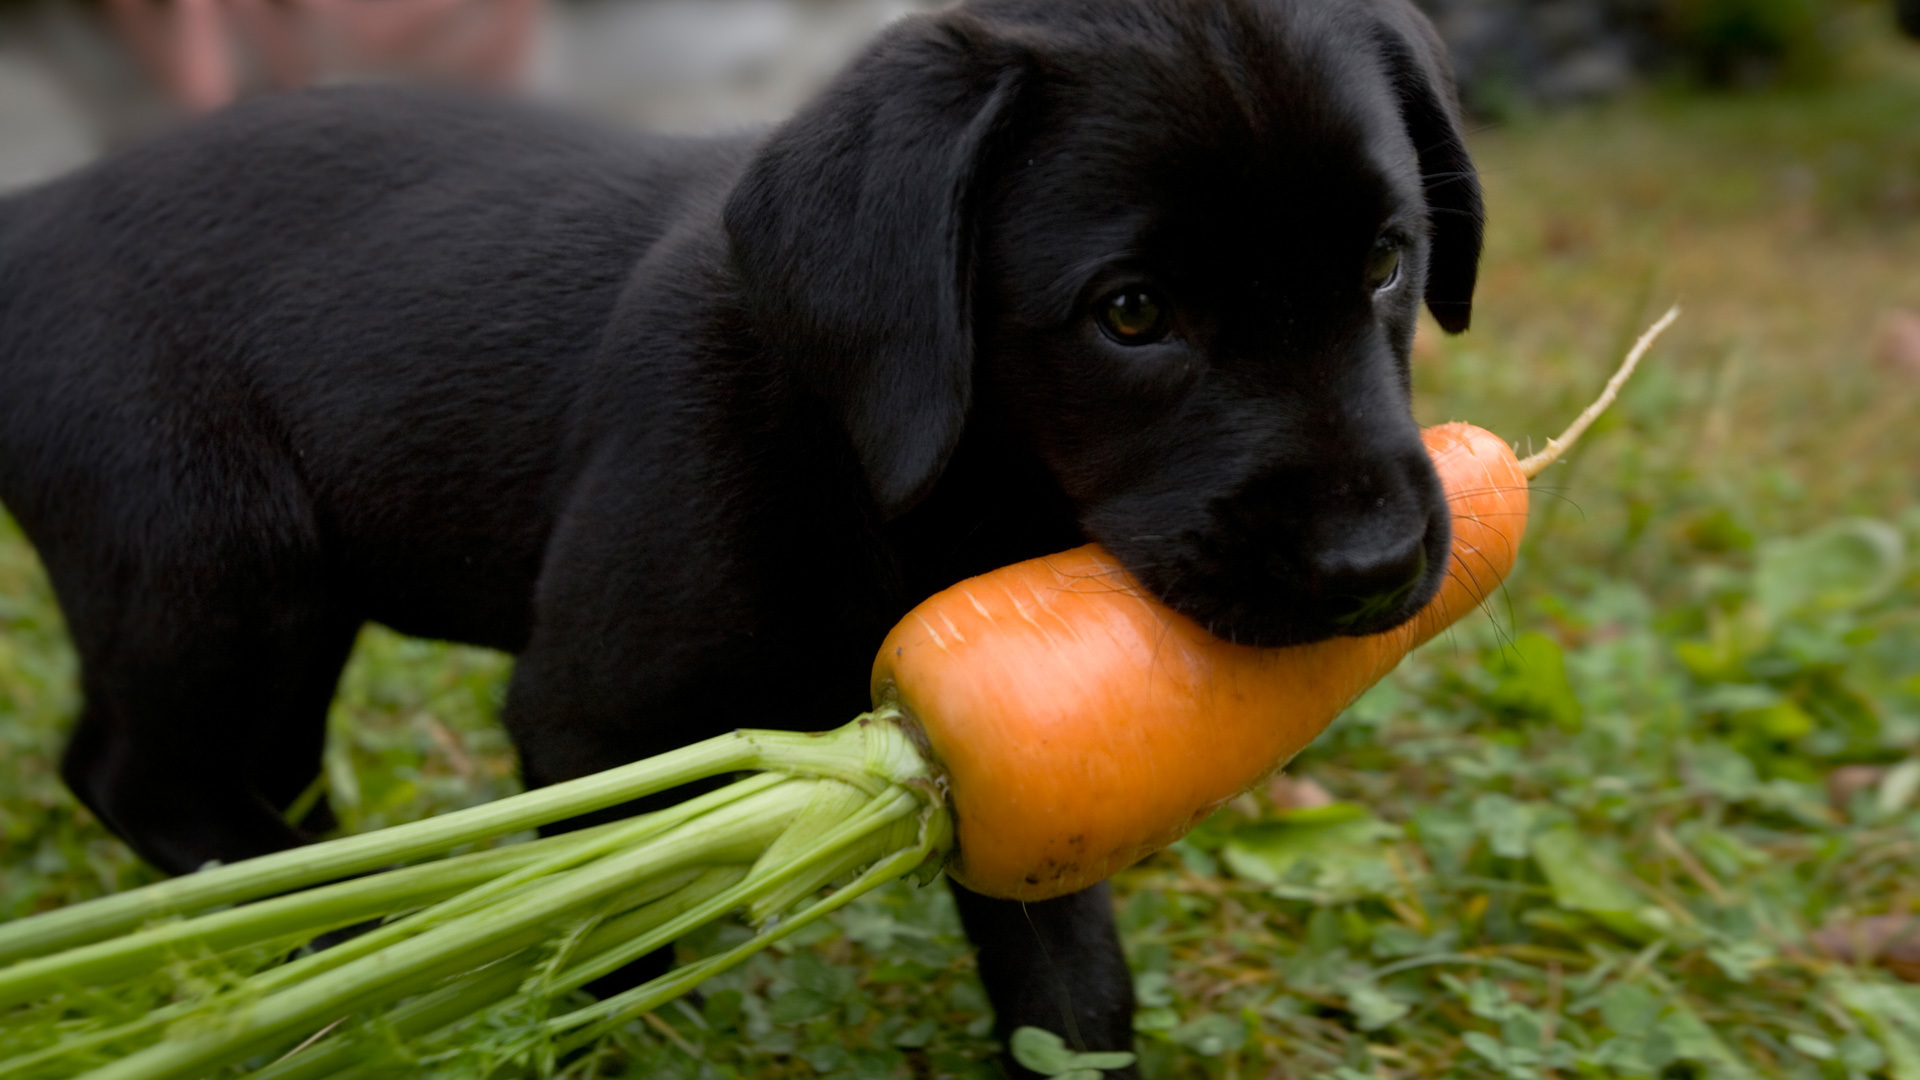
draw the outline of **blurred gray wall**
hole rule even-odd
[[[531,92],[654,130],[692,132],[721,130],[780,119],[839,69],[880,27],[904,14],[938,5],[931,0],[550,0],[543,15],[531,80]],[[59,174],[165,120],[165,106],[119,46],[84,8],[63,0],[32,0],[26,5],[0,3],[0,191]]]

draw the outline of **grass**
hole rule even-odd
[[[1882,320],[1920,302],[1920,49],[1863,41],[1834,87],[1791,95],[1648,98],[1520,121],[1475,136],[1493,222],[1474,332],[1454,341],[1422,335],[1415,365],[1421,419],[1470,418],[1518,438],[1550,434],[1592,394],[1636,329],[1676,297],[1688,314],[1577,458],[1544,477],[1525,560],[1491,610],[1423,651],[1356,707],[1291,769],[1340,801],[1311,810],[1280,789],[1246,795],[1174,849],[1117,879],[1124,936],[1138,976],[1142,1067],[1152,1077],[1764,1077],[1920,1080],[1920,988],[1826,957],[1809,934],[1879,914],[1920,912],[1920,478],[1920,372],[1873,358]],[[988,1010],[944,890],[896,887],[876,896],[554,1070],[571,1077],[994,1076]],[[346,829],[363,830],[492,798],[516,789],[511,752],[494,719],[508,667],[504,657],[366,631],[332,713],[326,772]],[[0,919],[69,903],[152,879],[58,784],[53,762],[76,703],[72,660],[42,575],[16,532],[0,527]],[[513,1042],[514,1017],[498,1017],[490,1040],[391,1068],[421,1076],[481,1076]],[[744,931],[722,926],[682,945],[689,954],[720,948]]]

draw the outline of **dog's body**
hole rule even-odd
[[[769,136],[695,140],[613,135],[517,108],[380,88],[265,100],[0,205],[0,495],[43,555],[82,659],[86,708],[65,765],[72,788],[146,858],[175,874],[299,843],[279,814],[316,775],[326,707],[355,632],[364,621],[518,653],[506,718],[531,785],[578,776],[745,724],[823,729],[863,708],[870,650],[913,601],[968,574],[1097,538],[1176,607],[1237,639],[1274,644],[1395,625],[1429,597],[1445,565],[1446,511],[1407,408],[1405,366],[1420,285],[1445,326],[1464,328],[1479,245],[1479,200],[1430,28],[1397,0],[1373,2],[987,2],[896,26],[813,105]],[[1003,1030],[1036,1023],[1090,1048],[1126,1045],[1132,993],[1102,889],[1028,908],[958,893]]]

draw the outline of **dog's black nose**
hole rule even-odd
[[[1429,567],[1424,533],[1416,533],[1396,542],[1352,546],[1323,551],[1312,559],[1315,590],[1324,600],[1324,609],[1330,622],[1344,630],[1367,629],[1369,624],[1402,608],[1412,592],[1420,585]]]

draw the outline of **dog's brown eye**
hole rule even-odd
[[[1381,291],[1395,284],[1398,279],[1401,260],[1401,248],[1398,242],[1384,238],[1377,242],[1369,257],[1367,268],[1367,284],[1372,291]]]
[[[1141,345],[1155,342],[1166,336],[1169,322],[1165,306],[1152,291],[1132,286],[1109,295],[1098,306],[1098,315],[1102,328],[1112,340],[1125,345]]]

